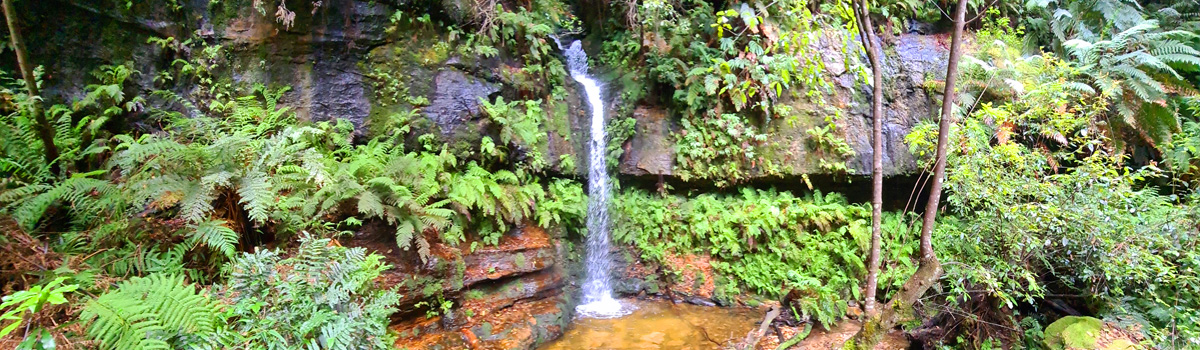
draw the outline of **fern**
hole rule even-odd
[[[167,349],[193,347],[216,347],[217,341],[214,336],[223,324],[219,303],[197,292],[193,285],[186,284],[181,276],[156,274],[145,277],[136,277],[118,285],[117,289],[104,294],[87,303],[79,317],[88,324],[87,336],[98,343],[100,349]]]
[[[234,257],[239,239],[238,233],[229,228],[224,220],[207,220],[189,227],[185,229],[192,231],[185,242],[188,246],[195,247],[199,245],[203,245],[221,253],[230,258]]]
[[[1064,44],[1079,63],[1081,72],[1092,79],[1095,86],[1114,108],[1122,123],[1116,126],[1130,129],[1148,144],[1159,147],[1169,142],[1171,133],[1179,129],[1179,122],[1174,118],[1144,117],[1173,113],[1169,111],[1159,112],[1159,106],[1163,106],[1168,95],[1168,87],[1192,89],[1176,69],[1181,66],[1193,66],[1200,63],[1200,52],[1183,42],[1196,37],[1193,33],[1181,31],[1161,31],[1156,20],[1145,20],[1118,33],[1108,40],[1087,41],[1079,39],[1068,40]]]
[[[624,191],[614,198],[615,212],[612,231],[614,241],[634,244],[646,260],[663,263],[670,254],[709,254],[714,260],[712,268],[729,282],[718,288],[718,297],[734,297],[743,288],[775,298],[790,289],[805,296],[797,301],[801,310],[828,325],[844,315],[848,300],[858,299],[858,281],[866,272],[862,256],[868,240],[870,210],[863,206],[849,204],[841,195],[816,193],[806,198],[797,198],[786,192],[744,188],[737,195],[660,196],[638,191]]]
[[[245,174],[238,185],[238,194],[240,198],[240,203],[245,205],[250,219],[261,224],[268,219],[268,212],[272,206],[274,199],[274,193],[271,188],[271,184],[268,179],[266,174],[260,170],[254,169]]]
[[[395,306],[401,296],[390,290],[379,290],[374,287],[374,281],[387,266],[380,255],[369,254],[362,248],[345,248],[332,245],[329,240],[302,236],[299,249],[289,258],[282,260],[277,252],[263,251],[241,256],[230,267],[229,284],[225,292],[232,302],[231,311],[235,318],[235,340],[229,343],[253,348],[288,349],[386,349],[393,345],[387,327],[389,316],[396,311]],[[267,296],[286,296],[281,298]]]

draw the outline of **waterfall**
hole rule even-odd
[[[567,67],[573,79],[584,87],[590,107],[590,130],[591,136],[588,153],[588,193],[589,199],[587,216],[586,269],[586,278],[583,288],[582,304],[575,309],[582,317],[601,318],[609,318],[622,316],[630,312],[612,297],[611,279],[609,274],[612,267],[610,254],[608,204],[611,188],[607,172],[605,155],[606,151],[605,111],[601,97],[601,88],[596,81],[587,75],[587,57],[579,41],[574,41],[564,51],[564,55],[567,59]]]

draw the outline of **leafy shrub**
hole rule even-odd
[[[45,349],[53,349],[55,342],[53,335],[47,330],[43,328],[30,328],[27,318],[44,310],[46,306],[66,304],[65,294],[73,292],[79,288],[78,284],[64,284],[66,278],[60,277],[44,285],[33,286],[26,290],[15,292],[0,299],[0,310],[8,310],[0,315],[0,322],[12,322],[0,329],[0,338],[4,338],[19,328],[22,324],[26,323],[26,334],[24,339],[17,347],[21,349],[36,349],[35,345]]]
[[[503,97],[498,97],[495,103],[480,98],[481,108],[494,124],[498,125],[501,145],[512,148],[512,152],[503,152],[527,158],[521,163],[536,171],[542,169],[546,164],[543,153],[547,136],[543,130],[540,121],[544,118],[540,100],[504,102]]]
[[[951,130],[946,182],[948,210],[953,214],[933,233],[938,255],[956,263],[946,265],[947,304],[955,305],[972,300],[978,292],[1008,309],[1036,303],[1049,294],[1085,295],[1097,314],[1124,324],[1138,323],[1151,340],[1165,345],[1183,339],[1194,339],[1198,329],[1178,324],[1192,324],[1198,315],[1193,311],[1200,301],[1192,290],[1197,283],[1195,221],[1174,195],[1170,197],[1148,183],[1163,175],[1156,167],[1128,168],[1128,157],[1094,123],[1103,118],[1106,101],[1080,86],[1073,66],[1049,54],[1004,64],[976,63],[966,74],[968,87],[986,77],[969,73],[974,68],[1004,76],[1009,93],[990,96],[974,89],[982,101]],[[914,153],[928,155],[932,141],[932,125],[921,125],[907,139]],[[1006,60],[1007,54],[992,54],[992,60]],[[1015,325],[1015,317],[1005,321]]]
[[[770,161],[760,156],[766,140],[763,134],[767,122],[792,116],[788,97],[805,97],[823,106],[823,94],[832,87],[825,77],[825,64],[817,47],[823,35],[819,25],[835,19],[811,12],[810,1],[755,1],[728,5],[693,0],[643,1],[614,2],[621,21],[610,22],[612,29],[600,58],[607,66],[620,67],[622,95],[627,101],[655,97],[680,115],[682,129],[674,132],[677,160],[674,172],[686,181],[704,180],[727,186],[741,182],[756,174],[771,174],[778,171]]]
[[[746,124],[746,120],[734,114],[724,114],[717,118],[700,118],[694,122],[688,119],[681,120],[682,131],[676,136],[676,156],[677,172],[680,178],[686,181],[693,179],[710,179],[719,187],[733,185],[742,180],[749,178],[751,169],[761,169],[768,174],[776,170],[771,162],[761,157],[758,151],[766,140],[766,135],[757,131],[756,127]]]

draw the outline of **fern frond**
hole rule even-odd
[[[239,234],[235,231],[228,227],[226,220],[216,220],[207,220],[188,228],[191,231],[186,241],[189,246],[194,247],[199,245],[203,245],[220,252],[231,259],[236,253],[236,248],[240,238]]]
[[[212,337],[223,323],[218,303],[197,292],[193,285],[185,284],[183,277],[176,275],[153,274],[146,277],[136,277],[120,284],[116,290],[106,293],[86,304],[79,318],[89,324],[87,330],[88,337],[98,343],[100,349],[170,349],[179,347],[216,346]]]
[[[245,205],[250,219],[260,224],[265,222],[268,218],[268,212],[274,203],[275,194],[272,190],[267,174],[260,171],[252,170],[244,175],[239,183],[237,192],[240,198],[240,203]]]

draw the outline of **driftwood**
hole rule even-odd
[[[780,315],[782,308],[778,304],[772,306],[767,313],[762,322],[757,330],[747,335],[741,346],[739,348],[743,350],[753,350],[761,339],[766,333],[771,323],[774,319]]]

